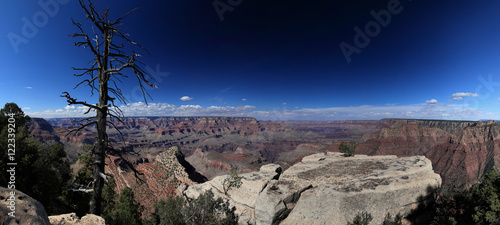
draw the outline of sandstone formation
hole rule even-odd
[[[80,218],[74,213],[68,213],[70,214],[65,214],[53,216],[49,216],[50,224],[53,225],[105,225],[105,221],[102,217],[92,214],[88,214]]]
[[[440,174],[443,179],[443,188],[448,189],[460,189],[469,187],[480,180],[485,172],[494,167],[500,169],[500,123],[492,121],[483,122],[465,121],[416,120],[396,119],[384,119],[379,126],[378,130],[363,137],[357,147],[356,152],[361,154],[376,155],[393,155],[404,156],[423,155],[430,159],[436,172]],[[338,151],[338,142],[328,148],[333,151]]]
[[[143,181],[137,179],[134,174],[120,158],[115,156],[110,156],[107,161],[106,173],[113,176],[117,185],[118,191],[122,190],[126,187],[132,188],[135,195],[135,200],[145,207],[144,215],[149,215],[152,205],[160,198],[166,199],[171,197],[177,195],[176,190],[185,185],[192,185],[196,183],[206,181],[206,178],[200,174],[185,160],[178,146],[174,146],[167,149],[161,153],[154,159],[148,162],[136,163],[136,169],[143,174],[138,177]],[[129,157],[129,160],[134,159]]]
[[[426,200],[428,195],[441,185],[441,179],[439,175],[433,172],[431,162],[423,156],[418,156],[399,158],[395,156],[373,156],[357,155],[353,157],[342,157],[340,153],[320,153],[305,157],[300,163],[291,167],[279,176],[280,167],[274,164],[263,166],[259,172],[241,174],[242,180],[242,187],[229,190],[229,196],[224,195],[222,184],[225,176],[216,177],[208,182],[189,187],[184,193],[188,198],[193,198],[211,188],[216,197],[221,197],[229,201],[231,205],[236,207],[236,212],[240,214],[239,224],[345,224],[353,219],[357,213],[364,211],[371,213],[374,218],[371,224],[380,224],[387,213],[407,215],[421,203]]]
[[[1,215],[0,220],[0,224],[13,225],[50,225],[50,223],[46,212],[42,204],[36,200],[18,190],[5,188],[6,187],[0,187],[0,211]],[[15,209],[14,218],[8,215],[11,211],[7,206],[11,206],[11,202],[15,202]],[[15,192],[14,197],[16,201],[11,200],[11,192]]]
[[[278,179],[281,172],[281,166],[274,164],[269,164],[261,167],[260,172],[247,173],[239,175],[243,181],[239,188],[233,188],[228,191],[228,196],[225,195],[223,186],[224,179],[229,175],[216,177],[208,182],[201,184],[194,185],[189,187],[183,192],[186,197],[190,199],[194,199],[206,191],[212,190],[215,198],[221,197],[230,203],[230,205],[236,207],[236,213],[240,216],[239,221],[240,224],[254,224],[255,219],[254,212],[254,207],[258,196],[271,180],[275,180]]]

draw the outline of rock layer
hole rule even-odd
[[[228,196],[224,195],[222,188],[222,182],[226,176],[219,176],[208,182],[190,187],[183,193],[189,198],[193,198],[211,188],[216,197],[221,197],[228,200],[230,204],[236,207],[236,212],[241,214],[239,224],[345,224],[353,219],[357,213],[365,211],[373,215],[373,224],[380,224],[387,213],[407,215],[428,197],[430,193],[441,185],[441,179],[439,175],[433,172],[431,162],[423,156],[418,156],[399,158],[395,156],[372,156],[358,155],[346,158],[337,153],[320,154],[304,157],[301,162],[291,167],[279,176],[280,167],[276,165],[263,166],[259,172],[242,174],[242,187],[229,190]]]
[[[469,187],[480,180],[486,171],[494,167],[499,169],[500,157],[500,123],[493,121],[482,122],[472,121],[414,120],[402,119],[386,119],[381,121],[378,131],[365,135],[356,148],[356,153],[372,155],[394,155],[403,156],[424,155],[432,161],[434,169],[443,177],[443,189],[461,189]],[[328,148],[334,151],[338,151],[338,142]]]
[[[151,207],[160,198],[166,199],[176,195],[176,189],[184,185],[191,185],[200,182],[206,181],[205,177],[195,171],[194,167],[185,160],[178,146],[174,146],[165,150],[152,160],[148,162],[136,163],[136,170],[144,175],[139,176],[143,181],[137,180],[133,173],[123,161],[123,160],[115,156],[111,156],[107,158],[107,162],[106,173],[111,174],[114,178],[119,192],[126,187],[132,188],[135,195],[135,200],[145,207],[144,215],[149,216]],[[129,157],[129,162],[133,159]]]

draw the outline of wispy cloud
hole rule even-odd
[[[458,101],[463,100],[464,97],[478,97],[478,94],[477,93],[463,92],[460,92],[452,94],[452,99],[449,101]]]
[[[188,96],[184,96],[179,99],[183,101],[188,101],[193,100],[193,98]]]
[[[242,101],[247,101],[247,99],[245,98],[243,98]]]
[[[30,86],[28,86],[24,88],[28,89],[32,89],[32,87]]]

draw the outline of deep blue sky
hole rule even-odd
[[[171,1],[103,0],[96,3],[98,10],[110,6],[111,18],[116,18],[136,7],[142,7],[124,20],[124,27],[131,38],[149,50],[151,56],[140,50],[145,66],[157,79],[153,82],[161,89],[149,91],[153,99],[147,107],[137,91],[137,80],[132,77],[124,81],[121,88],[130,102],[123,107],[126,116],[157,115],[213,115],[252,116],[262,119],[291,120],[300,119],[314,120],[377,119],[389,117],[443,119],[499,119],[500,75],[500,2],[491,0],[479,3],[460,1],[441,1],[435,2],[419,0],[387,1],[286,1],[242,0],[239,5],[231,6],[226,0],[210,1],[188,0]],[[74,77],[72,67],[84,67],[91,58],[89,49],[75,47],[73,43],[79,39],[68,36],[78,31],[71,23],[71,18],[82,23],[90,32],[91,22],[85,19],[83,11],[76,0],[44,0],[38,1],[19,0],[4,2],[0,14],[2,35],[0,40],[1,58],[0,104],[15,102],[29,115],[36,117],[64,117],[81,115],[82,108],[68,107],[64,98],[58,96],[65,90],[80,100],[95,101],[86,87],[71,89],[82,79]],[[356,27],[365,30],[367,24],[379,26],[378,32],[371,26],[370,42],[351,55],[348,63],[340,47],[342,42],[355,47]],[[383,27],[371,14],[371,10],[377,13],[392,9],[391,20]],[[214,2],[234,9],[222,13],[223,21],[214,7]],[[48,13],[38,2],[57,3],[57,10],[51,5]],[[26,28],[26,19],[37,28],[36,33]]]

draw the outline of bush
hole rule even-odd
[[[226,178],[224,180],[222,184],[224,191],[225,195],[229,195],[228,194],[227,192],[233,187],[239,188],[241,185],[242,184],[241,177],[238,176],[237,171],[237,167],[233,167],[233,165],[230,171],[230,175]]]
[[[155,204],[154,212],[149,220],[144,222],[145,224],[178,225],[192,224],[207,225],[228,225],[237,224],[238,218],[234,213],[235,208],[229,208],[229,203],[224,203],[221,198],[214,199],[214,193],[210,190],[189,202],[187,202],[181,197],[172,198],[167,200],[161,200]]]
[[[363,213],[358,213],[355,217],[352,222],[348,222],[347,225],[369,225],[373,218],[371,214],[370,214],[365,211],[361,212]]]
[[[431,223],[431,225],[484,224],[500,224],[500,174],[497,170],[493,169],[484,175],[480,183],[475,184],[468,190],[455,193],[446,193],[441,195],[437,200],[433,209],[435,213]]]
[[[354,156],[355,150],[355,149],[357,145],[355,142],[342,142],[339,146],[339,148],[338,148],[341,153],[343,153],[344,158],[345,157],[349,157]]]
[[[122,192],[118,201],[113,203],[113,206],[103,211],[105,212],[103,216],[107,224],[114,225],[114,224],[119,225],[127,224],[128,225],[138,225],[142,224],[140,217],[142,212],[142,208],[134,199],[134,194],[131,188],[127,187]],[[107,207],[104,205],[105,209]]]
[[[398,225],[402,224],[402,216],[398,213],[394,218],[393,220],[392,215],[391,217],[390,213],[387,213],[382,224],[383,225]]]

